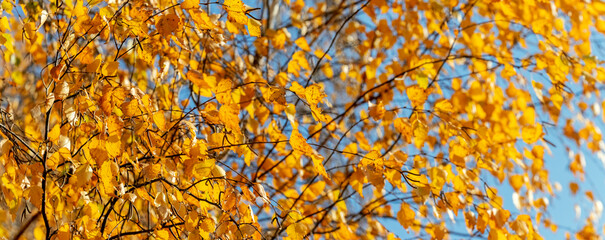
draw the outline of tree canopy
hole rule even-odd
[[[2,0],[0,14],[0,238],[84,239],[393,239],[414,236],[421,238],[542,239],[546,233],[591,240],[604,233],[600,215],[603,207],[595,187],[587,186],[588,166],[604,166],[593,160],[605,160],[605,144],[602,139],[605,71],[601,45],[605,30],[605,3],[601,1],[529,0],[405,0],[245,0]],[[551,204],[577,194],[589,205],[578,229],[560,228],[562,219],[551,218]],[[559,180],[551,170],[554,165],[564,165],[571,181]],[[570,154],[557,157],[556,149]]]

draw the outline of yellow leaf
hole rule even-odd
[[[418,170],[417,169],[413,169],[409,171],[408,170],[408,174],[406,174],[406,177],[412,186],[417,187],[427,186],[428,184],[428,180],[426,176],[427,175],[420,174]]]
[[[562,96],[559,94],[553,94],[550,99],[555,106],[560,110],[562,106],[563,100],[564,100]]]
[[[214,167],[211,172],[212,176],[215,177],[225,177],[226,175],[226,174],[225,170],[221,167],[217,165],[214,165]]]
[[[227,105],[223,105],[219,110],[219,117],[220,121],[224,124],[227,129],[232,131],[236,133],[240,133],[241,129],[239,125],[240,123],[239,116],[238,118],[239,113],[239,109],[238,104],[231,104]]]
[[[321,102],[323,102],[323,99],[327,96],[324,92],[323,90],[323,86],[319,84],[315,84],[308,86],[305,90],[305,98],[310,105],[316,105]]]
[[[215,229],[215,225],[216,225],[213,219],[211,218],[203,218],[205,219],[201,220],[200,225],[199,223],[200,230],[206,233],[212,233]]]
[[[106,118],[105,123],[107,127],[107,133],[110,135],[108,136],[113,136],[120,135],[122,131],[123,125],[122,119],[114,115],[110,116],[111,117]]]
[[[96,5],[102,1],[103,0],[90,0],[89,2],[88,0],[88,5],[91,7]]]
[[[305,88],[302,86],[297,82],[292,82],[291,86],[290,86],[289,90],[297,94],[299,97],[304,98],[305,98]]]
[[[286,231],[291,239],[302,240],[307,233],[308,230],[306,225],[300,222],[296,222],[296,223],[291,224],[287,227]]]
[[[419,86],[423,89],[427,89],[429,84],[428,77],[425,73],[419,73],[416,75],[416,79],[417,81]]]
[[[314,152],[312,154],[311,152],[311,157],[315,171],[327,179],[330,179],[329,175],[327,173],[323,164],[324,157],[319,154]]]
[[[605,14],[605,2],[599,1],[593,1],[592,3],[591,1],[592,8],[600,14]]]
[[[200,90],[199,94],[202,96],[206,97],[210,97],[212,96],[212,92],[210,91],[211,87],[212,86],[216,85],[216,78],[213,76],[208,76],[197,71],[193,70],[189,70],[186,75],[186,78],[190,80],[194,85],[195,86],[199,88]]]
[[[270,36],[272,41],[271,42],[272,45],[277,49],[283,49],[285,45],[287,39],[289,39],[289,34],[285,28],[283,28],[279,30],[272,30],[268,29],[267,31],[267,35],[271,34]]]
[[[89,164],[84,164],[77,168],[74,175],[75,177],[74,181],[76,186],[80,186],[84,185],[88,183],[92,177],[93,171]]]
[[[232,83],[230,79],[224,78],[219,81],[217,85],[214,89],[215,94],[218,102],[222,104],[227,104],[231,103],[232,98],[231,100]]]
[[[332,59],[332,57],[330,55],[319,49],[317,49],[314,51],[314,55],[318,58],[322,58],[320,57],[324,56],[324,58],[331,61]]]
[[[103,94],[100,100],[101,109],[108,115],[109,115],[109,113],[113,112],[114,108],[118,103],[122,104],[123,103],[126,96],[123,88],[119,87],[118,88],[114,88],[108,85],[105,85],[103,89]]]
[[[384,116],[386,112],[384,105],[382,101],[381,101],[376,105],[374,105],[369,108],[369,113],[372,118],[376,121],[377,121],[381,120]]]
[[[305,37],[301,37],[296,40],[295,39],[295,44],[303,50],[307,52],[311,52],[311,49]]]
[[[56,99],[61,100],[65,99],[68,96],[70,88],[68,83],[65,81],[60,82],[55,89],[55,95]]]
[[[184,9],[191,9],[199,7],[199,0],[184,0],[181,4],[181,8]]]
[[[230,21],[226,21],[225,24],[227,28],[228,31],[233,34],[239,34],[239,28],[243,25]]]
[[[9,21],[8,23],[8,19],[5,15],[4,17],[0,18],[0,32],[7,32],[10,28]]]
[[[534,126],[528,127],[524,127],[522,130],[522,137],[525,142],[529,144],[532,144],[539,140],[542,136],[543,132],[542,131],[542,126],[541,124],[537,124],[534,128]]]
[[[299,132],[297,129],[293,129],[290,137],[289,142],[293,149],[301,154],[307,153],[311,151],[312,151],[312,149],[308,143],[307,143],[305,138]]]
[[[334,77],[334,73],[332,68],[329,63],[330,62],[326,62],[322,67],[323,68],[321,68],[324,74],[327,78],[332,78]]]
[[[169,231],[162,229],[158,229],[160,230],[155,230],[154,233],[156,237],[157,240],[168,240],[170,239],[170,235]]]
[[[119,62],[113,61],[110,62],[104,65],[102,72],[103,75],[106,76],[115,76],[116,73],[119,66]]]
[[[103,184],[103,189],[102,187],[103,192],[107,195],[114,196],[114,188],[116,184],[115,177],[117,174],[118,167],[116,163],[112,161],[105,161],[102,165],[98,173],[102,184]]]
[[[51,77],[56,81],[58,81],[61,76],[63,72],[66,68],[66,65],[62,62],[56,66],[52,67],[50,71]]]
[[[305,4],[304,0],[296,0],[292,5],[292,7],[291,5],[293,11],[298,13],[301,12],[305,5]]]
[[[425,124],[421,123],[418,123],[414,124],[413,134],[414,138],[414,144],[419,148],[423,146],[425,142],[428,137],[428,129]]]
[[[57,141],[60,135],[60,124],[56,124],[51,130],[50,132],[49,130],[48,137],[49,141],[55,142],[56,141]]]
[[[49,169],[56,169],[56,168],[60,162],[60,154],[57,152],[55,152],[47,159],[46,164]]]
[[[110,157],[118,157],[122,152],[121,144],[121,140],[119,135],[112,135],[105,141],[105,145],[107,152]]]
[[[435,104],[435,108],[436,110],[448,113],[452,113],[453,111],[453,107],[451,103],[448,100],[444,99]]]
[[[76,18],[80,18],[87,14],[87,8],[83,6],[83,2],[84,1],[80,0],[78,1],[77,1],[76,5],[73,10],[72,12],[73,14]]]
[[[137,100],[131,100],[131,101],[123,103],[121,106],[121,108],[124,113],[127,117],[131,117],[138,116],[142,114],[142,112],[139,107],[139,104]]]
[[[438,167],[434,167],[429,170],[429,175],[431,179],[431,189],[433,194],[435,195],[439,195],[445,183],[446,179],[446,172],[442,169]]]
[[[291,73],[297,77],[301,76],[300,75],[301,68],[303,69],[310,70],[310,67],[308,62],[305,56],[305,52],[303,51],[298,51],[293,54],[292,58],[288,64],[288,73]]]
[[[197,163],[193,166],[194,174],[194,176],[198,179],[203,179],[209,177],[213,170],[215,165],[215,161],[211,159],[206,159],[208,160],[203,160]]]
[[[509,181],[511,185],[512,188],[517,192],[520,190],[524,183],[524,176],[522,175],[514,175],[509,177]]]
[[[406,142],[410,143],[412,138],[411,138],[413,133],[412,132],[412,127],[410,123],[408,118],[398,118],[394,120],[394,126],[397,131],[402,134],[402,135],[406,141]]]
[[[194,21],[197,27],[203,30],[205,29],[208,30],[216,28],[216,26],[211,20],[207,13],[205,11],[197,9],[191,9],[190,12],[192,20]]]
[[[58,229],[57,234],[57,238],[60,239],[71,239],[72,233],[71,233],[69,224],[64,224]]]
[[[488,238],[488,240],[505,240],[509,239],[502,230],[501,230],[497,228],[492,228],[489,233]]]
[[[243,2],[240,0],[225,0],[223,5],[228,14],[228,18],[230,21],[244,25],[248,23],[246,14],[246,9]]]
[[[2,1],[1,4],[1,8],[2,6],[3,11],[10,12],[12,11],[13,7],[13,5],[11,1]]]
[[[353,173],[350,178],[352,188],[363,198],[363,186],[365,181],[365,177],[364,172],[360,169],[356,169]]]
[[[142,50],[140,51],[139,52],[140,54],[139,58],[149,65],[153,65],[154,61],[154,53],[152,48],[143,44]]]
[[[247,28],[248,26],[248,32],[250,36],[256,37],[260,37],[261,35],[261,22],[251,18],[248,18],[248,23]]]
[[[421,107],[426,101],[428,96],[425,91],[420,87],[416,85],[409,87],[406,89],[406,93],[411,102],[413,107]]]
[[[164,113],[163,111],[158,111],[154,113],[153,112],[152,118],[155,124],[161,131],[165,131],[166,129],[166,123]]]

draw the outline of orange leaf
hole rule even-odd
[[[578,184],[574,182],[570,182],[569,185],[570,191],[573,192],[571,193],[575,195],[579,189],[579,185]]]
[[[399,212],[397,214],[397,219],[402,226],[406,229],[413,225],[414,223],[415,217],[415,213],[413,209],[411,209],[410,205],[404,202],[402,202]]]
[[[518,192],[523,185],[524,183],[524,176],[522,175],[514,175],[509,177],[509,181],[511,185],[511,186],[514,190]]]
[[[175,32],[179,29],[182,28],[182,23],[180,18],[175,14],[174,15],[173,13],[162,16],[156,25],[157,28],[160,35],[164,36],[166,38],[171,34]]]
[[[181,8],[186,9],[191,9],[199,7],[199,0],[184,0],[181,4]]]

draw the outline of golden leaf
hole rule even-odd
[[[523,185],[524,183],[524,176],[522,175],[514,175],[509,177],[509,181],[511,185],[512,189],[513,188],[517,193]]]
[[[206,159],[208,160],[203,160],[197,163],[193,166],[194,172],[194,176],[198,179],[203,179],[209,177],[214,168],[215,164],[215,161],[211,159]]]
[[[192,20],[195,22],[196,26],[200,29],[204,29],[208,30],[216,28],[216,26],[211,20],[207,13],[205,11],[197,9],[191,9],[190,12]],[[198,1],[196,0],[196,5]]]
[[[522,133],[522,137],[525,142],[529,144],[532,144],[541,139],[543,134],[542,129],[542,125],[540,124],[535,125],[537,126],[523,128]]]
[[[304,51],[309,52],[311,52],[311,49],[307,42],[306,38],[302,37],[296,40],[295,39],[295,44],[299,47]]]
[[[231,104],[227,105],[223,105],[219,110],[219,117],[220,121],[224,124],[227,129],[232,131],[236,133],[240,133],[241,131],[239,124],[240,124],[239,118],[238,116],[239,112],[239,108],[237,104]]]
[[[198,8],[199,6],[199,0],[184,0],[181,4],[181,8],[186,9],[191,9]]]
[[[435,109],[439,111],[441,111],[447,113],[452,113],[453,111],[453,107],[451,103],[446,99],[443,99],[435,104]]]
[[[115,76],[119,66],[119,62],[113,61],[111,61],[103,65],[102,74],[106,76]]]
[[[316,105],[319,103],[323,102],[323,99],[327,96],[324,92],[323,90],[323,86],[319,84],[312,84],[305,89],[305,98],[311,106],[312,105]]]
[[[153,121],[158,128],[159,129],[162,131],[165,131],[167,126],[166,127],[166,122],[165,118],[164,113],[163,111],[158,111],[154,113],[153,113],[152,117]]]
[[[407,95],[411,102],[413,107],[422,107],[422,106],[426,101],[428,96],[425,91],[420,87],[416,85],[409,87],[406,90]]]
[[[159,20],[156,25],[159,34],[166,38],[173,33],[182,28],[182,24],[181,19],[175,14],[171,13],[169,14],[163,15]]]
[[[287,227],[286,231],[291,239],[300,240],[302,240],[307,233],[308,229],[307,228],[304,224],[300,222],[296,222],[296,223],[291,224]]]
[[[223,5],[228,14],[228,19],[236,23],[244,25],[248,23],[247,17],[245,13],[246,13],[246,9],[244,3],[240,0],[225,0]]]
[[[44,196],[43,195],[43,190],[40,186],[34,185],[35,186],[31,186],[28,190],[29,192],[29,196],[28,196],[30,201],[36,208],[41,209],[42,200]]]
[[[100,168],[98,174],[103,185],[102,192],[107,195],[111,196],[115,196],[114,192],[114,188],[116,184],[115,177],[116,176],[118,167],[116,163],[112,161],[105,161]]]
[[[402,202],[399,212],[397,214],[397,219],[400,224],[406,229],[413,225],[414,223],[415,217],[415,213],[413,209],[411,209],[410,205],[404,202]]]
[[[249,35],[255,37],[260,37],[261,35],[261,22],[257,20],[250,18],[248,18],[248,25],[247,23],[248,31]]]

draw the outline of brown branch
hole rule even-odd
[[[153,228],[152,229],[148,229],[136,231],[128,232],[124,233],[120,233],[116,235],[112,236],[108,238],[110,240],[114,239],[118,239],[124,236],[135,235],[140,234],[153,232],[157,229]],[[179,226],[184,224],[184,222],[177,222],[179,223],[175,223],[168,225],[163,225],[162,224],[161,229],[169,229],[174,227]]]
[[[21,227],[17,233],[13,238],[13,240],[18,240],[28,228],[41,214],[43,212],[39,211],[37,212],[31,216],[31,218],[23,225]]]

